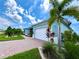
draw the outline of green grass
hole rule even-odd
[[[39,52],[37,48],[34,49],[32,49],[32,50],[21,53],[11,56],[7,58],[4,59],[41,59]]]
[[[0,41],[4,41],[13,40],[20,40],[25,38],[21,35],[19,35],[15,37],[6,37],[6,35],[2,34],[0,34]]]

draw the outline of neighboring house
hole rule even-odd
[[[30,30],[30,28],[24,28],[24,35],[29,36]]]
[[[42,40],[48,41],[48,39],[46,35],[46,30],[48,27],[48,23],[47,25],[48,21],[49,20],[44,20],[46,21],[43,21],[32,26],[33,28],[33,38],[39,39]],[[54,24],[52,24],[51,29],[51,31],[55,33],[55,36],[54,41],[57,45],[58,42],[57,38],[58,32],[58,27],[57,22],[54,22]],[[67,27],[62,24],[61,25],[61,32],[65,32],[63,31],[68,30]]]

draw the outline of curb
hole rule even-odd
[[[39,52],[42,59],[46,59],[42,51],[42,47],[38,47]]]

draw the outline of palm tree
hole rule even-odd
[[[53,22],[54,23],[56,21],[57,21],[58,27],[58,41],[59,51],[61,48],[61,28],[60,24],[62,23],[68,27],[69,28],[70,23],[66,23],[64,19],[65,19],[64,16],[74,16],[78,21],[79,19],[79,12],[77,8],[79,8],[77,6],[73,6],[67,7],[70,3],[71,2],[74,0],[64,0],[60,3],[59,4],[58,0],[50,0],[50,2],[51,2],[53,7],[50,11],[50,17],[48,21],[48,25],[50,29]]]

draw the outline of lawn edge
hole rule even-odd
[[[38,47],[39,53],[41,57],[41,59],[46,59],[44,55],[42,50],[43,48],[42,47]]]

